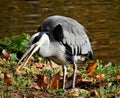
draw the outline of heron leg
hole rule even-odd
[[[73,66],[73,77],[72,88],[76,87],[75,86],[76,75],[77,67],[76,63],[74,61]]]
[[[63,65],[63,89],[65,89],[65,85],[66,75],[66,67],[67,66]]]

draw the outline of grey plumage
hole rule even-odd
[[[70,55],[74,55],[78,54],[81,55],[88,54],[88,52],[91,52],[91,56],[92,55],[92,51],[90,43],[88,38],[85,32],[85,28],[80,24],[76,21],[70,18],[62,16],[51,16],[44,20],[44,22],[43,22],[41,27],[41,31],[47,31],[45,32],[49,31],[49,33],[50,39],[55,40],[62,43],[66,48],[66,44],[70,49],[71,47],[71,51],[68,52],[72,54]],[[60,25],[62,26],[62,30],[64,31],[60,31],[57,27],[57,30],[55,30],[53,29],[57,26]],[[54,33],[53,31],[54,30]]]
[[[77,67],[75,63],[75,62],[79,60],[84,61],[88,58],[92,59],[93,57],[93,53],[91,47],[90,42],[86,34],[86,29],[80,24],[75,20],[71,18],[55,15],[57,16],[51,16],[45,19],[42,24],[40,28],[38,29],[38,33],[34,34],[31,38],[29,42],[29,47],[31,48],[26,51],[35,51],[31,54],[31,56],[34,52],[39,51],[39,54],[42,56],[52,60],[58,64],[61,65],[63,65],[63,88],[65,88],[66,69],[66,65],[70,63],[73,64],[74,71],[73,72],[73,83],[72,87],[75,87],[75,80]],[[19,63],[26,57],[27,53],[20,59]]]

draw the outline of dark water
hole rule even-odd
[[[23,32],[29,33],[32,34],[36,32],[38,27],[39,27],[44,18],[51,15],[62,15],[71,17],[77,20],[78,21],[87,28],[89,32],[88,34],[89,38],[90,38],[94,53],[95,59],[101,59],[105,62],[109,62],[110,61],[114,63],[120,64],[120,0],[0,0],[0,39],[6,36],[10,37],[11,36],[19,34]]]

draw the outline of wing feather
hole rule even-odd
[[[88,54],[90,51],[92,54],[92,51],[90,43],[85,30],[86,30],[83,26],[73,19],[67,17],[61,16],[50,16],[52,17],[48,17],[43,23],[41,27],[42,32],[43,31],[47,30],[45,31],[49,31],[50,40],[54,40],[53,39],[61,43],[66,47],[66,51],[71,55],[81,55]],[[59,25],[59,26],[57,29],[56,27]]]

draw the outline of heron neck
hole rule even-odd
[[[45,57],[49,57],[54,56],[56,55],[58,51],[57,48],[54,47],[58,47],[58,43],[54,42],[50,42],[50,39],[45,46],[41,47],[39,52],[41,56]]]

